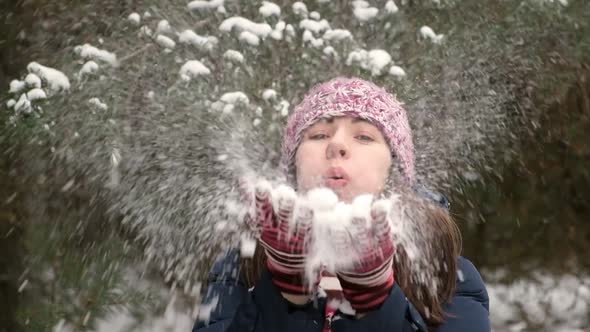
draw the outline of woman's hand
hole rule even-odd
[[[353,217],[351,233],[347,236],[355,240],[350,242],[356,255],[353,263],[348,268],[342,269],[337,273],[345,298],[349,301],[353,309],[360,315],[378,308],[385,302],[394,284],[393,258],[395,253],[395,246],[393,242],[392,233],[389,217],[389,204],[393,203],[387,199],[372,203],[369,223],[365,218]]]
[[[275,191],[276,197],[272,197],[273,193],[269,182],[260,182],[255,188],[253,209],[246,215],[246,222],[259,238],[260,244],[264,247],[267,258],[267,267],[271,274],[273,282],[287,300],[297,304],[303,304],[309,299],[307,295],[311,289],[310,285],[304,278],[305,261],[311,237],[311,231],[312,214],[310,210],[299,209],[295,214],[296,193],[291,189],[286,187],[280,188]],[[273,208],[273,198],[277,202]]]

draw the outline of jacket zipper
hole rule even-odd
[[[324,327],[324,331],[322,332],[331,332],[332,330],[332,325],[333,315],[329,315],[331,316],[326,317],[326,322]]]

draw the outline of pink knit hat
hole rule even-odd
[[[405,111],[401,104],[395,97],[373,83],[357,78],[349,78],[339,77],[313,87],[304,98],[294,109],[288,120],[283,139],[281,165],[288,174],[294,171],[295,154],[300,143],[303,132],[320,119],[341,116],[351,116],[365,119],[378,127],[388,142],[393,155],[399,166],[401,171],[408,183],[412,184],[414,180],[414,150],[411,131]]]

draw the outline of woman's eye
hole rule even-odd
[[[370,142],[375,140],[371,137],[367,135],[358,135],[357,138],[358,139],[362,141],[365,141]]]
[[[326,134],[322,133],[315,133],[317,134],[313,134],[309,136],[310,139],[315,140],[319,140],[324,139],[328,137]]]

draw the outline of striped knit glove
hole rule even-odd
[[[310,290],[309,284],[304,278],[304,269],[308,246],[310,241],[312,214],[310,210],[301,210],[294,214],[296,196],[295,192],[285,187],[275,199],[278,201],[276,211],[273,207],[273,200],[270,185],[264,182],[257,185],[255,192],[255,202],[253,212],[246,217],[246,222],[259,238],[260,244],[264,247],[267,258],[267,268],[271,274],[273,283],[282,293],[299,295],[308,294]]]
[[[337,273],[345,298],[349,301],[356,313],[365,313],[379,308],[386,300],[394,284],[393,258],[395,253],[395,248],[392,237],[391,227],[388,220],[388,211],[381,202],[373,203],[371,210],[371,219],[368,224],[366,218],[353,218],[352,223],[354,239],[352,243],[356,256],[356,260],[349,268],[342,270]]]

